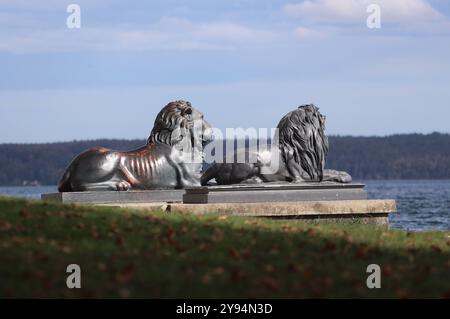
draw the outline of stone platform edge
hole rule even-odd
[[[348,184],[329,183],[323,182],[324,183],[286,184],[275,183],[259,184],[255,185],[251,184],[222,185],[195,187],[189,187],[185,189],[164,189],[142,190],[133,190],[124,192],[116,191],[95,191],[51,193],[41,194],[41,199],[47,201],[53,201],[67,203],[87,203],[96,204],[111,203],[118,204],[123,203],[180,202],[193,204],[214,203],[247,203],[284,202],[312,201],[335,200],[363,200],[367,199],[367,192],[363,189],[365,185],[356,183]]]
[[[396,204],[395,200],[337,200],[335,201],[312,201],[290,202],[266,203],[248,203],[194,204],[170,203],[144,203],[100,204],[100,206],[106,206],[149,210],[158,211],[187,213],[198,215],[213,214],[231,216],[263,217],[272,218],[331,221],[352,219],[362,223],[388,225],[388,214],[396,212]]]

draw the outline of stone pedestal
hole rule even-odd
[[[306,221],[352,221],[377,224],[388,224],[388,214],[396,211],[396,205],[394,200],[368,200],[364,185],[355,183],[343,184],[328,182],[320,183],[304,183],[300,184],[282,183],[275,183],[257,184],[196,187],[183,190],[157,190],[117,192],[119,191],[57,193],[41,195],[43,200],[70,203],[90,204],[145,209],[150,210],[162,210],[168,212],[178,212],[196,214],[211,214],[249,216],[272,218],[294,219]]]
[[[301,184],[283,183],[248,184],[224,185],[218,185],[197,187],[193,187],[185,189],[160,189],[141,191],[124,191],[70,192],[42,194],[40,199],[68,203],[88,203],[92,204],[115,203],[141,203],[164,202],[174,202],[193,203],[197,204],[204,203],[240,203],[263,202],[283,202],[306,201],[329,200],[356,200],[367,199],[367,192],[363,189],[365,185],[355,183],[347,184],[343,184],[328,182],[320,183],[305,183]]]
[[[86,192],[74,192],[54,193],[42,194],[41,197],[42,200],[66,203],[104,204],[109,203],[136,203],[169,202],[181,202],[185,190],[181,189],[177,190],[170,189],[172,190],[156,189],[158,190],[142,191],[98,191],[94,192],[90,191]]]
[[[367,199],[367,192],[363,189],[365,184],[350,183],[352,184],[346,184],[326,182],[320,183],[304,183],[300,184],[284,183],[269,183],[259,184],[211,186],[187,188],[183,196],[183,203],[199,204],[212,203],[271,203],[288,202],[311,201],[346,200],[356,200]]]
[[[199,215],[214,214],[228,216],[244,216],[285,219],[312,222],[351,222],[369,224],[388,225],[388,214],[396,212],[396,204],[394,200],[335,200],[331,201],[313,201],[266,203],[237,203],[203,204],[163,203],[133,203],[111,204],[104,204],[101,206],[109,206],[126,208],[141,209],[152,211],[178,212]]]

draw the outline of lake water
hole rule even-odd
[[[391,198],[396,200],[397,204],[397,213],[391,214],[389,219],[391,227],[396,228],[414,230],[450,230],[450,180],[399,180],[391,181],[365,181],[367,191],[370,199],[378,199]]]
[[[397,203],[398,212],[390,215],[390,224],[392,228],[397,228],[407,230],[450,230],[450,180],[391,180],[387,181],[365,181],[367,191],[370,199],[395,199]],[[56,192],[56,186],[40,186],[38,187],[0,187],[0,194],[5,195],[32,198],[39,198],[41,193]]]

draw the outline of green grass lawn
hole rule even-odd
[[[162,212],[145,212],[140,210],[54,204],[34,201],[0,198],[0,297],[146,297],[181,298],[224,297],[235,298],[258,297],[264,298],[341,297],[429,297],[450,298],[450,232],[434,232],[412,233],[370,225],[346,224],[316,224],[289,221],[236,217],[202,216]],[[67,289],[66,284],[66,266],[73,263],[81,266],[81,289]],[[366,266],[373,263],[381,266],[381,289],[368,289],[366,285]]]

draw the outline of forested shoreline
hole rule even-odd
[[[329,136],[330,150],[325,167],[348,171],[356,180],[373,179],[450,179],[450,134],[433,133],[432,134],[404,134],[380,137]],[[99,139],[93,140],[38,144],[0,144],[0,185],[31,185],[35,184],[48,185],[55,185],[59,177],[74,156],[88,148],[96,146],[101,146],[118,150],[127,150],[135,148],[144,144],[146,140],[125,140]]]

